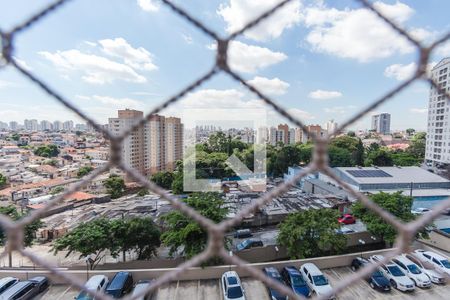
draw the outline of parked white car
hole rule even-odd
[[[104,292],[108,284],[109,280],[107,276],[103,275],[94,275],[86,282],[84,286],[86,290],[93,291]],[[84,290],[79,293],[79,295],[74,299],[78,300],[95,299],[89,294]]]
[[[244,290],[241,283],[240,279],[238,275],[235,271],[228,271],[223,274],[221,279],[221,283],[224,297],[224,300],[245,300]]]
[[[449,260],[445,257],[441,255],[434,252],[419,249],[414,251],[414,255],[420,259],[421,260],[429,262],[433,265],[436,270],[447,275],[448,276],[450,276],[450,264]]]
[[[302,275],[306,281],[309,288],[319,296],[326,294],[332,291],[332,288],[327,279],[317,266],[311,263],[307,263],[299,267]],[[331,295],[328,299],[335,299],[335,295]]]
[[[435,270],[431,263],[424,261],[422,261],[412,254],[407,253],[409,254],[403,254],[403,255],[417,265],[430,279],[433,283],[440,284],[444,284],[446,281],[445,277],[442,274]]]
[[[411,213],[415,215],[421,215],[430,211],[432,210],[430,208],[420,207],[412,210],[411,209]]]
[[[404,292],[409,291],[413,291],[415,288],[414,282],[407,276],[402,271],[399,266],[391,262],[382,265],[380,269],[389,281],[392,287]],[[381,255],[373,255],[368,259],[372,262],[376,263],[381,261],[385,258]]]
[[[402,271],[414,282],[417,287],[426,288],[432,287],[431,286],[431,281],[429,277],[423,272],[421,270],[417,265],[403,255],[400,255],[393,259],[392,258],[392,262],[399,266]]]

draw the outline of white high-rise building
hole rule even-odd
[[[435,82],[439,85],[439,90],[432,86],[430,90],[428,110],[428,118],[426,142],[426,147],[425,160],[441,164],[450,164],[450,140],[449,111],[450,106],[448,101],[445,97],[443,91],[450,92],[450,56],[441,60],[431,71],[431,76]]]
[[[59,131],[63,130],[63,123],[60,121],[54,121],[53,124],[53,130],[55,131]]]
[[[337,129],[338,125],[334,120],[331,120],[326,123],[326,130],[329,135],[331,134]]]
[[[14,121],[10,121],[12,122],[9,122],[9,128],[11,131],[15,131],[19,129],[19,125],[18,122]]]
[[[73,131],[74,127],[74,122],[70,120],[69,121],[65,121],[63,124],[63,129],[66,131]]]
[[[43,119],[40,123],[40,129],[43,131],[47,130],[50,131],[53,129],[53,125],[50,121],[44,120]]]
[[[372,124],[371,129],[381,134],[388,134],[390,133],[390,129],[391,115],[388,113],[380,113],[382,114],[372,116]]]
[[[30,131],[38,131],[39,129],[39,125],[37,120],[35,119],[30,120],[26,119],[25,118],[24,123],[25,130]]]

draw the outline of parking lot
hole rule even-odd
[[[366,282],[361,280],[338,295],[338,299],[425,299],[429,300],[440,299],[449,299],[450,291],[450,282],[446,285],[436,285],[434,283],[430,289],[422,289],[418,288],[412,293],[404,293],[396,290],[392,290],[388,293],[383,293],[373,290]],[[181,281],[172,283],[159,289],[153,299],[158,300],[185,300],[183,299],[198,300],[223,299],[219,280],[213,280],[191,281]],[[242,278],[243,286],[247,300],[270,300],[267,290],[262,282],[249,278]],[[65,299],[66,300],[72,299],[77,295],[78,291],[67,286],[57,285],[50,288],[40,299],[59,300]],[[353,271],[348,267],[336,268],[323,270],[329,280],[331,285],[335,285]]]

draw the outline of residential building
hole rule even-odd
[[[450,56],[441,60],[431,71],[431,77],[439,86],[440,90],[432,86],[430,92],[428,110],[428,118],[426,144],[426,150],[425,159],[434,164],[450,164],[450,127],[448,126],[449,118],[449,108],[450,106],[444,95],[444,91],[450,91]]]
[[[72,131],[74,128],[74,122],[70,120],[71,121],[65,121],[63,124],[63,129],[66,131]]]
[[[40,129],[43,131],[47,131],[45,130],[51,131],[53,128],[53,124],[50,122],[46,120],[42,120],[40,123]]]
[[[380,134],[384,134],[385,135],[390,133],[390,129],[391,115],[388,113],[380,113],[382,114],[374,115],[372,117],[372,124],[371,129],[376,132]]]
[[[131,132],[124,140],[122,150],[122,156],[125,164],[137,170],[143,174],[150,175],[162,170],[173,170],[175,166],[176,161],[182,159],[183,141],[183,125],[179,118],[170,117],[166,118],[159,115],[152,115],[149,121],[144,124],[145,125]],[[118,118],[109,118],[109,128],[112,134],[118,136],[129,130],[143,118],[143,112],[128,109],[118,111]]]
[[[24,126],[26,131],[38,131],[39,129],[38,121],[35,119],[30,119],[32,120],[26,119],[24,121]]]
[[[63,123],[60,121],[54,121],[53,124],[53,130],[55,131],[59,131],[63,130]]]
[[[281,138],[282,138],[281,142],[284,144],[286,144],[288,143],[289,127],[287,124],[279,124],[278,127],[278,131],[282,131],[284,133],[279,133],[280,137]]]
[[[12,122],[9,122],[9,128],[11,131],[15,131],[19,129],[19,125],[18,122],[14,121],[10,121]]]
[[[326,130],[328,135],[332,134],[337,129],[338,125],[334,120],[331,120],[326,123]]]

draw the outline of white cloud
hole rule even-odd
[[[12,82],[8,81],[0,80],[0,89],[10,87],[14,85]]]
[[[154,12],[159,10],[159,6],[156,4],[154,0],[137,0],[137,3],[142,10],[149,12]]]
[[[27,62],[14,56],[13,58],[19,66],[27,71],[31,71],[33,69],[26,63]]]
[[[394,64],[387,67],[384,72],[384,75],[389,78],[394,78],[397,80],[402,81],[408,79],[413,76],[417,68],[417,64],[413,62],[411,63],[406,65],[398,64]]]
[[[402,81],[411,78],[415,73],[417,69],[417,63],[413,62],[409,64],[394,64],[387,67],[386,68],[383,75],[389,78],[393,78],[399,81]],[[428,64],[427,68],[427,72],[430,73],[432,68],[436,65],[436,62],[432,62]]]
[[[361,62],[368,62],[375,59],[390,57],[395,54],[403,54],[410,53],[415,49],[407,40],[391,28],[374,14],[368,10],[363,8],[355,9],[348,8],[341,10],[334,8],[329,8],[322,4],[321,5],[307,8],[305,11],[304,18],[305,25],[311,29],[305,40],[312,46],[314,51],[334,55],[339,57],[355,59]],[[401,26],[405,25],[405,22],[409,20],[414,13],[413,9],[407,5],[398,1],[393,4],[387,4],[379,1],[372,4],[384,14]],[[417,38],[423,39],[428,37],[432,34],[425,29],[415,28],[409,32]]]
[[[282,95],[286,93],[288,88],[290,84],[275,77],[275,78],[271,79],[263,77],[257,76],[250,80],[246,82],[260,90],[263,94],[272,95]]]
[[[64,51],[59,51],[52,53],[45,51],[37,52],[42,56],[64,71],[76,71],[84,74],[81,78],[86,82],[93,84],[100,84],[111,83],[117,80],[121,80],[129,82],[140,83],[144,83],[147,81],[145,77],[137,73],[134,69],[127,65],[115,62],[104,57],[96,55],[83,53],[75,49]]]
[[[310,120],[315,119],[315,116],[308,112],[297,108],[291,108],[287,110],[290,114],[298,119],[303,120]]]
[[[102,51],[106,54],[110,56],[119,58],[123,59],[123,62],[128,65],[135,69],[140,70],[152,71],[157,69],[157,66],[153,64],[152,60],[153,56],[149,51],[142,47],[137,48],[133,48],[125,39],[121,38],[117,38],[113,39],[109,39],[99,40],[99,42],[102,47]]]
[[[337,91],[330,91],[318,89],[309,93],[308,97],[314,99],[323,100],[327,100],[342,97],[343,95],[341,92]]]
[[[184,34],[181,35],[183,39],[187,44],[191,44],[193,43],[193,39],[190,35]]]
[[[249,45],[239,41],[231,41],[229,46],[228,57],[230,67],[234,70],[245,73],[254,73],[269,66],[276,64],[283,61],[287,59],[287,55],[281,52],[275,52],[267,48],[257,46]],[[208,49],[214,50],[218,47],[216,44],[212,44],[207,46]]]
[[[129,108],[135,109],[142,108],[144,106],[142,102],[134,99],[128,98],[117,98],[108,96],[92,95],[94,96],[76,95],[76,98],[83,100],[90,101],[96,101],[109,107],[120,108],[120,109]]]
[[[267,0],[263,1],[259,0],[229,0],[228,4],[222,3],[217,11],[227,24],[226,30],[229,34],[242,28],[248,23],[275,6],[282,1],[280,0]],[[300,22],[301,15],[300,14],[301,3],[299,0],[295,0],[279,9],[272,15],[253,28],[244,33],[245,36],[254,40],[261,41],[265,41],[279,37],[285,29],[289,28]]]
[[[411,107],[410,112],[420,114],[424,114],[428,112],[428,109],[426,108],[412,108]]]
[[[435,53],[440,56],[442,57],[446,57],[450,56],[450,41],[449,41],[442,44],[441,44],[436,48]]]

